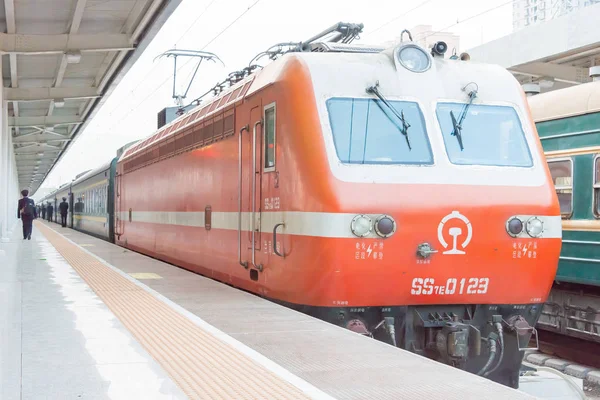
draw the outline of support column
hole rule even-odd
[[[0,87],[0,104],[2,105],[2,109],[0,113],[0,240],[4,242],[8,240],[8,229],[7,212],[8,208],[7,206],[9,193],[8,192],[8,175],[7,171],[8,159],[7,147],[8,143],[6,136],[6,132],[4,128],[5,115],[4,86],[3,83]],[[2,71],[2,67],[0,65],[0,72]]]
[[[0,84],[0,103],[2,107],[0,114],[0,241],[5,242],[9,241],[9,234],[17,214],[11,217],[10,212],[10,204],[15,202],[11,198],[14,193],[14,178],[11,169],[11,165],[14,159],[13,149],[11,147],[10,132],[8,128],[8,105],[4,98],[4,86]]]
[[[4,238],[10,238],[13,229],[18,221],[16,214],[16,203],[20,195],[19,183],[16,162],[16,157],[14,152],[12,132],[8,125],[8,103],[3,101],[2,120],[2,129],[5,134],[7,142],[7,164],[6,168],[7,176],[7,229],[7,236]]]

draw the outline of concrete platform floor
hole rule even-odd
[[[187,398],[160,367],[134,339],[129,332],[47,240],[35,229],[31,241],[23,241],[17,227],[8,243],[0,243],[0,302],[0,400],[91,399],[143,399],[170,400]]]

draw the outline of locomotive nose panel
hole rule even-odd
[[[428,212],[402,215],[391,215],[398,227],[393,236],[385,238],[377,235],[374,230],[366,237],[355,237],[347,243],[352,247],[352,259],[340,269],[340,273],[348,278],[347,290],[360,286],[361,291],[354,291],[351,297],[356,305],[387,304],[492,304],[500,299],[510,303],[536,303],[545,300],[553,279],[560,250],[561,232],[560,216],[524,214],[508,215],[505,211],[482,207],[463,207],[464,209],[437,210]],[[523,224],[522,229],[517,229],[509,222],[516,219]]]
[[[431,248],[424,251],[424,243],[417,243],[415,264],[425,266],[411,270],[415,275],[411,280],[410,295],[419,298],[418,303],[430,303],[430,298],[435,298],[435,302],[450,303],[458,298],[467,303],[474,302],[485,303],[495,296],[511,297],[521,302],[538,302],[546,296],[547,288],[538,284],[545,279],[550,285],[552,265],[556,263],[557,243],[561,236],[561,222],[559,216],[541,216],[521,215],[517,217],[519,221],[528,221],[523,225],[532,227],[523,229],[515,235],[506,231],[506,222],[489,211],[473,210],[469,213],[453,210],[441,218],[433,238],[432,232],[427,239],[432,243]]]

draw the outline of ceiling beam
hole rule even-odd
[[[560,57],[555,57],[553,58],[551,57],[546,61],[558,64],[568,63],[583,58],[591,56],[596,56],[600,54],[600,50],[597,46],[593,48],[585,51],[580,51],[580,52]]]
[[[542,77],[550,77],[556,80],[575,84],[589,82],[589,73],[587,68],[583,68],[571,66],[548,63],[536,62],[529,63],[512,67],[509,70],[514,73],[521,73],[524,75],[533,74]]]
[[[77,0],[76,6],[73,15],[69,31],[72,34],[77,33],[78,30],[80,25],[85,8],[87,1],[88,0]]]
[[[0,33],[0,52],[7,54],[27,54],[31,55],[42,54],[61,54],[66,52],[79,51],[86,51],[90,52],[99,51],[109,51],[134,50],[131,40],[131,36],[124,34],[75,34],[41,35],[17,34]]]
[[[57,146],[51,145],[45,143],[40,141],[41,142],[27,142],[13,143],[16,145],[22,145],[18,147],[15,146],[14,151],[17,152],[24,149],[42,147],[47,148],[53,150],[62,150],[62,145]]]
[[[87,1],[88,0],[77,0],[76,4],[71,21],[69,29],[69,34],[76,34],[79,29],[83,15]],[[53,87],[60,87],[63,81],[68,63],[68,59],[66,54],[63,54],[56,74],[56,78],[53,84]],[[53,114],[55,106],[54,100],[51,100],[49,106],[47,114],[49,117]]]
[[[66,88],[42,87],[36,88],[5,88],[5,101],[45,101],[57,99],[76,99],[93,98],[102,97],[97,93],[97,89],[92,87],[70,87]]]
[[[37,132],[22,134],[18,136],[13,136],[13,143],[15,144],[19,143],[19,144],[31,142],[32,140],[37,141],[57,141],[65,139],[70,139],[69,135],[56,133],[47,131]],[[31,136],[36,136],[36,138],[31,138]]]
[[[22,161],[31,161],[32,159],[27,157],[34,157],[33,160],[41,159],[42,160],[54,160],[57,156],[49,153],[57,153],[61,151],[60,149],[53,149],[41,150],[39,151],[49,155],[49,157],[41,156],[43,157],[37,156],[37,151],[29,152],[18,152],[19,149],[15,149],[15,155],[17,158],[17,162]]]
[[[83,122],[78,116],[27,116],[23,117],[8,117],[8,127],[36,127],[45,126],[68,125],[77,125]]]
[[[43,169],[46,167],[42,168],[39,166],[42,164],[28,164],[26,163],[30,163],[34,160],[22,160],[18,165],[20,166],[20,170],[24,171],[25,172],[29,172],[32,170],[36,171],[35,170]],[[54,160],[47,159],[42,161],[46,163],[51,162]]]
[[[10,66],[11,86],[14,87],[18,87],[17,58],[17,54],[10,54],[9,56]]]
[[[8,33],[15,33],[16,31],[15,15],[14,0],[4,0],[4,2],[6,21],[7,29]]]
[[[54,148],[60,148],[61,146],[50,145],[47,143],[52,142],[68,142],[72,139],[68,138],[63,138],[65,139],[50,139],[35,141],[21,141],[12,143],[16,146],[17,145],[25,145],[21,147],[17,147],[20,149],[24,148],[30,145],[36,145],[49,147]]]
[[[48,167],[46,166],[48,165],[38,164],[31,164],[32,160],[28,160],[29,164],[25,164],[26,161],[23,162],[19,164],[19,171],[26,172],[32,172],[37,173],[42,171],[39,170],[43,170]],[[53,161],[54,160],[45,160],[46,164]]]
[[[57,76],[55,80],[54,85],[56,87],[61,86],[62,84],[68,63],[66,54],[61,57],[61,61],[57,72]]]

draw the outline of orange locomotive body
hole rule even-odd
[[[498,67],[432,57],[411,42],[383,52],[294,53],[281,57],[213,99],[182,116],[124,153],[117,166],[115,235],[117,244],[233,285],[348,328],[516,387],[521,359],[555,275],[561,244],[560,211],[539,141],[520,86],[508,72]]]

